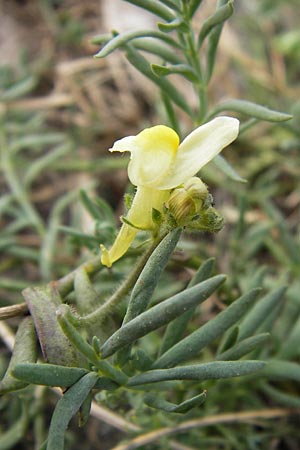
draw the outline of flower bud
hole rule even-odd
[[[202,206],[204,201],[208,194],[208,190],[206,186],[200,179],[196,177],[191,177],[188,181],[184,183],[183,187],[178,188],[173,191],[168,201],[167,207],[178,225],[185,225],[194,215],[198,213]]]

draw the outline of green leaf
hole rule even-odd
[[[213,111],[210,115],[210,118],[221,112],[228,111],[232,111],[244,114],[254,118],[272,122],[281,122],[289,120],[293,117],[288,114],[273,110],[268,108],[249,101],[236,99],[238,100],[231,100],[225,101],[216,106]]]
[[[170,9],[162,4],[163,2],[156,0],[124,0],[129,3],[133,4],[142,8],[168,21],[174,20],[174,16],[171,10]],[[170,6],[170,4],[167,6],[174,7],[174,2],[167,2],[172,4]]]
[[[162,368],[174,366],[183,361],[188,360],[197,356],[201,350],[217,338],[221,336],[224,332],[237,322],[247,311],[255,300],[256,300],[261,289],[255,289],[245,294],[234,302],[227,308],[201,327],[172,347],[165,353],[154,363],[153,368]]]
[[[217,155],[213,160],[213,162],[218,169],[222,171],[226,176],[232,180],[238,182],[245,183],[248,181],[239,175],[228,161],[221,155]]]
[[[203,22],[198,38],[198,48],[200,48],[201,47],[204,40],[207,36],[213,29],[216,26],[221,24],[227,20],[233,13],[234,9],[233,8],[233,2],[234,1],[230,0],[225,5],[218,8],[214,14],[209,17]]]
[[[13,371],[13,375],[17,378],[29,384],[33,384],[66,388],[71,386],[79,380],[80,378],[88,373],[87,369],[72,367],[67,367],[51,364],[39,364],[21,363],[16,365]]]
[[[63,397],[59,400],[57,404],[51,420],[47,445],[47,450],[64,450],[64,435],[72,416],[76,413],[95,385],[97,381],[98,376],[95,372],[90,372],[82,377],[77,383],[70,387]]]
[[[167,369],[152,370],[132,377],[128,382],[128,386],[135,386],[141,384],[153,383],[162,381],[173,380],[190,380],[203,381],[211,379],[216,379],[236,377],[248,375],[262,369],[265,365],[265,363],[260,361],[235,361],[225,362],[212,362],[201,364],[178,367]]]
[[[218,360],[235,360],[239,359],[263,344],[269,339],[270,335],[269,333],[262,333],[255,336],[252,336],[241,341],[231,347],[222,353],[221,353],[215,358]]]
[[[5,102],[7,102],[12,101],[24,96],[32,91],[36,86],[38,82],[38,78],[34,75],[30,75],[25,78],[25,79],[21,80],[14,84],[9,88],[4,91],[0,96],[0,101]]]
[[[194,313],[194,309],[190,309],[190,310],[184,313],[169,324],[164,334],[160,350],[160,355],[164,353],[171,347],[177,343],[182,337],[186,329],[188,323]],[[215,263],[215,258],[210,258],[202,263],[190,281],[187,287],[191,287],[197,284],[202,282],[207,279],[212,275],[214,269]]]
[[[261,390],[277,403],[281,404],[288,407],[296,408],[300,408],[300,400],[299,396],[294,395],[283,392],[280,390],[266,383],[263,383],[260,387]]]
[[[193,69],[189,66],[185,64],[178,64],[165,66],[156,64],[151,64],[151,68],[153,72],[156,76],[166,76],[174,74],[179,74],[183,76],[190,81],[196,83],[199,81],[197,75]]]
[[[185,413],[191,410],[192,408],[200,406],[205,401],[206,397],[206,390],[200,394],[177,405],[173,403],[164,400],[160,398],[154,394],[147,394],[144,399],[145,404],[153,408],[165,411],[171,413]]]
[[[181,229],[176,229],[168,234],[160,243],[152,253],[139,277],[133,289],[129,302],[123,325],[125,324],[146,310],[153,293],[158,283],[160,277],[168,262],[170,257],[174,250],[177,244],[181,234]]]
[[[187,32],[189,29],[188,25],[181,19],[179,18],[177,18],[167,23],[159,23],[157,24],[158,28],[163,32],[167,32],[165,33],[171,32],[175,30],[178,30],[183,32]]]
[[[5,431],[1,432],[0,439],[0,450],[9,450],[15,448],[16,444],[23,439],[29,424],[28,405],[23,403],[22,407],[22,411],[21,415],[12,426]]]
[[[179,56],[172,50],[167,47],[156,42],[151,39],[143,38],[145,39],[135,39],[131,41],[131,46],[137,49],[153,54],[162,58],[162,60],[168,62],[172,64],[181,64],[183,63]]]
[[[299,382],[300,380],[300,364],[294,362],[282,360],[269,360],[267,364],[261,374],[271,380],[293,380]]]
[[[128,31],[118,35],[114,37],[107,43],[105,45],[98,53],[93,56],[96,58],[102,58],[107,56],[117,49],[122,48],[134,39],[140,38],[149,37],[155,38],[165,42],[171,46],[176,48],[180,48],[180,46],[174,39],[162,32],[153,30],[149,29],[151,30],[146,30]]]
[[[34,321],[37,333],[45,361],[51,363],[59,365],[77,367],[77,357],[73,347],[62,331],[56,317],[56,311],[61,303],[61,298],[54,286],[49,285],[44,287],[31,287],[24,290],[23,295],[25,299],[32,317]]]
[[[209,35],[207,48],[206,55],[206,59],[207,65],[205,78],[207,83],[208,83],[212,75],[215,63],[216,56],[218,45],[224,22],[221,22],[213,28]],[[227,0],[218,0],[217,10],[223,7],[227,2]]]
[[[273,311],[277,305],[282,303],[284,299],[284,295],[287,288],[285,286],[277,289],[268,294],[259,300],[254,306],[241,323],[239,327],[239,333],[238,340],[240,341],[252,335],[268,317]]]
[[[127,58],[132,65],[138,70],[155,83],[165,94],[169,96],[170,100],[171,100],[191,117],[193,117],[193,112],[189,105],[184,98],[170,82],[164,78],[160,78],[154,75],[152,71],[148,61],[138,52],[131,46],[127,45],[126,48]]]
[[[148,310],[126,324],[112,335],[104,344],[101,349],[103,358],[112,355],[115,351],[124,346],[131,344],[139,338],[160,327],[168,323],[189,309],[194,307],[208,298],[225,280],[225,275],[219,275],[209,279],[166,300]]]
[[[26,317],[20,324],[16,336],[12,356],[5,374],[3,378],[0,382],[0,395],[5,393],[26,387],[29,382],[17,380],[14,376],[14,370],[17,365],[21,363],[35,362],[37,358],[36,334],[33,322],[31,317]]]

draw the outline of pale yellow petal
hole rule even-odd
[[[128,168],[128,175],[131,182],[136,186],[146,186],[155,189],[170,172],[175,159],[179,144],[179,138],[175,131],[168,127],[162,125],[158,125],[144,130],[136,136],[131,152],[131,159]]]
[[[171,172],[164,177],[157,185],[157,189],[170,189],[179,186],[193,176],[205,165],[211,160],[227,146],[237,138],[239,130],[239,121],[234,118],[223,116],[225,117],[218,117],[196,129],[186,137],[179,147]]]
[[[154,231],[155,225],[152,220],[152,208],[162,211],[164,203],[168,200],[170,193],[169,191],[161,191],[143,187],[144,186],[139,186],[136,193],[129,211],[126,218],[133,226],[127,224],[123,224],[112,247],[108,250],[103,246],[101,246],[102,254],[101,260],[102,264],[111,267],[111,265],[125,254],[135,237],[139,229]]]

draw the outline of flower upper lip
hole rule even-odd
[[[166,190],[175,188],[186,181],[195,174],[227,146],[237,138],[239,130],[239,121],[235,118],[224,116],[220,116],[199,127],[192,132],[179,144],[179,138],[175,131],[168,127],[161,125],[155,126],[144,130],[136,136],[128,136],[116,142],[110,151],[128,151],[132,154],[128,169],[128,174],[131,182],[136,186],[145,186],[160,190]]]

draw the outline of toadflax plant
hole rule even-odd
[[[215,385],[210,381],[266,373],[265,364],[257,352],[269,337],[272,321],[264,322],[283,298],[285,286],[264,296],[256,286],[234,299],[230,298],[229,306],[197,327],[191,321],[202,309],[198,307],[216,294],[226,280],[225,274],[215,275],[213,258],[206,260],[195,270],[186,286],[153,303],[153,296],[166,278],[166,268],[179,241],[182,231],[196,231],[217,232],[223,227],[223,219],[215,207],[207,186],[197,175],[201,168],[214,159],[220,169],[233,179],[241,181],[240,177],[219,153],[239,136],[239,122],[237,118],[217,114],[229,111],[251,117],[250,121],[242,123],[241,132],[261,120],[284,122],[291,117],[244,100],[235,99],[209,106],[207,92],[217,57],[217,49],[223,24],[233,14],[233,1],[218,1],[216,11],[202,23],[199,32],[195,31],[192,20],[202,1],[178,1],[138,0],[130,2],[159,16],[158,30],[129,31],[95,38],[93,42],[103,44],[96,57],[105,57],[117,49],[124,51],[129,62],[158,87],[171,128],[165,125],[151,126],[133,136],[124,137],[113,144],[110,152],[129,152],[128,178],[137,191],[127,202],[128,212],[121,218],[122,225],[111,247],[100,237],[101,253],[62,278],[43,286],[28,287],[23,293],[29,313],[19,326],[11,360],[0,385],[0,392],[4,394],[33,385],[60,387],[62,396],[57,403],[51,421],[47,441],[43,447],[49,450],[63,450],[65,432],[72,416],[79,410],[79,422],[82,426],[88,418],[92,398],[107,405],[112,397],[120,399],[125,395],[127,408],[133,411],[138,403],[168,413],[184,414],[201,407],[206,398],[206,390],[213,390]],[[147,231],[151,241],[140,256],[140,247],[135,248],[135,262],[124,281],[107,298],[103,298],[100,284],[94,282],[94,275],[117,263],[120,270],[128,271],[121,262],[133,254],[128,252],[139,231]],[[198,99],[198,107],[192,107],[189,102],[167,78],[176,73],[192,85]],[[193,129],[180,143],[181,125],[177,118],[179,108],[188,116]],[[99,212],[84,193],[82,197],[91,212]],[[148,60],[144,54],[156,55],[155,64]],[[37,361],[37,341],[43,356]],[[119,304],[126,305],[125,310],[120,311]],[[181,448],[174,441],[171,448]]]

